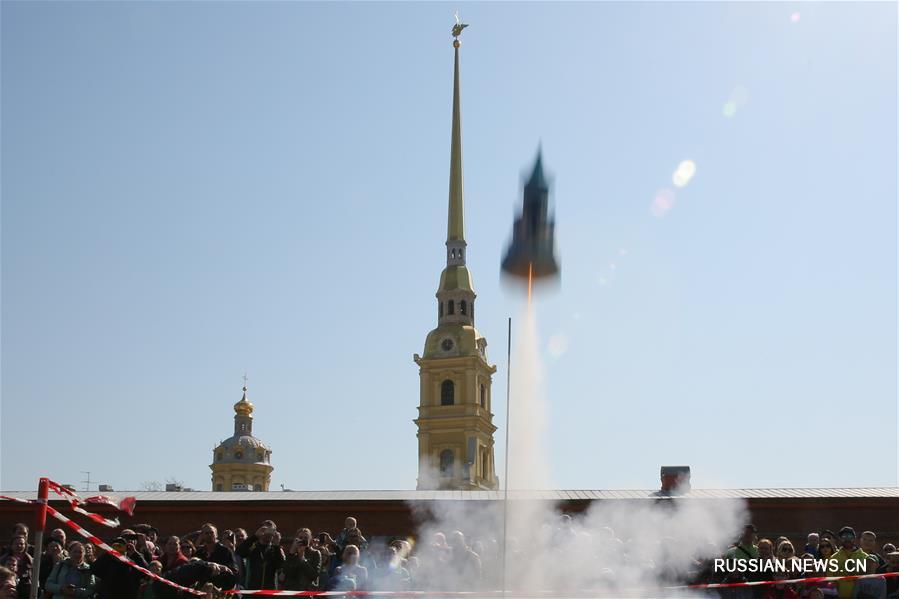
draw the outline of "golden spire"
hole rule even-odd
[[[456,13],[456,24],[452,29],[454,53],[454,85],[453,96],[450,173],[449,196],[448,233],[447,242],[456,241],[464,241],[463,202],[463,174],[461,136],[460,85],[459,62],[459,48],[461,44],[459,36],[467,24],[461,22]]]

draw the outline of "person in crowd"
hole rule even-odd
[[[899,573],[899,551],[893,551],[886,553],[887,564],[884,573]],[[899,598],[899,576],[886,577],[886,587],[887,597],[890,599]]]
[[[346,540],[350,530],[358,528],[356,517],[348,516],[345,520],[343,529],[338,534],[335,540],[335,544],[337,545],[341,560],[343,552],[347,544]]]
[[[248,537],[237,549],[237,554],[247,560],[247,587],[253,589],[275,590],[276,572],[281,568],[285,561],[284,551],[280,546],[274,543],[276,529],[272,521],[265,521],[252,537]]]
[[[361,532],[359,528],[351,528],[347,533],[345,539],[346,546],[356,546],[360,551],[359,564],[369,568],[374,566],[374,561],[372,555],[367,550],[368,546],[368,542]]]
[[[466,545],[464,534],[457,530],[452,532],[448,540],[450,551],[448,562],[449,569],[457,575],[458,590],[475,590],[479,585],[481,577],[481,564],[479,556]]]
[[[234,532],[231,530],[226,530],[222,533],[220,542],[233,552],[236,549]]]
[[[877,553],[877,538],[875,533],[871,531],[863,531],[859,539],[860,548],[875,559],[878,563],[877,569],[880,570],[886,566],[886,561],[882,556]]]
[[[96,558],[97,552],[96,548],[94,544],[89,542],[83,542],[84,560],[88,565],[92,563]]]
[[[20,535],[12,538],[7,551],[3,556],[0,556],[0,564],[12,569],[16,573],[18,592],[24,598],[29,597],[31,592],[33,560],[32,556],[27,551],[28,547],[26,537]]]
[[[17,599],[18,595],[18,589],[17,591],[18,581],[15,572],[5,567],[0,566],[0,599]]]
[[[188,559],[181,550],[181,541],[179,537],[172,535],[167,538],[163,545],[163,552],[158,561],[161,563],[163,574],[188,562]]]
[[[820,541],[820,536],[818,532],[813,532],[808,534],[807,538],[807,542],[804,548],[805,552],[811,554],[813,558],[818,558],[818,548]]]
[[[45,549],[40,558],[41,562],[39,577],[39,588],[44,589],[47,580],[56,564],[62,562],[67,556],[62,544],[58,538],[51,537],[46,544]]]
[[[836,551],[836,546],[828,539],[822,539],[819,545],[818,552],[819,550],[819,558],[823,560],[831,559]]]
[[[852,597],[854,599],[885,599],[887,595],[886,579],[882,576],[874,576],[869,578],[861,578],[855,581]],[[875,553],[869,553],[866,559],[866,568],[864,573],[868,575],[876,574],[881,566],[880,562]]]
[[[219,589],[233,589],[236,583],[235,573],[227,567],[216,563],[197,559],[192,561],[166,573],[165,578],[178,585],[189,588],[204,588],[208,583]],[[180,590],[157,580],[152,582],[151,586],[155,599],[180,599],[185,597]]]
[[[97,586],[97,595],[99,599],[137,599],[138,593],[143,576],[140,572],[104,551],[90,566],[91,573],[99,579]],[[112,548],[143,568],[147,568],[148,564],[141,552],[137,550],[133,542],[128,542],[121,536],[113,539],[109,544]]]
[[[297,532],[286,557],[283,569],[285,575],[284,590],[309,591],[318,589],[322,563],[321,552],[312,547],[312,531],[307,528],[301,528]]]
[[[210,523],[205,523],[201,528],[198,540],[198,545],[194,556],[202,560],[217,563],[236,573],[238,570],[237,562],[234,553],[218,540],[218,532],[216,527]]]
[[[147,564],[154,559],[154,557],[147,542],[145,533],[139,533],[132,529],[125,529],[121,531],[120,536],[125,540],[126,544],[130,544],[134,546],[136,551],[140,553]]]
[[[26,542],[26,551],[31,555],[33,555],[33,547],[29,543],[30,528],[22,522],[14,524],[12,533],[10,537],[10,541],[16,537],[20,536],[25,538]],[[0,556],[9,552],[11,543],[4,546],[0,550]]]
[[[154,559],[156,559],[163,553],[158,545],[158,530],[153,526],[149,524],[139,524],[134,527],[136,533],[144,535],[144,540],[145,546]]]
[[[246,560],[238,555],[236,551],[239,546],[247,539],[247,531],[243,528],[236,528],[234,531],[234,549],[235,559],[238,569],[237,574],[238,584],[239,588],[245,588],[247,567],[246,569]]]
[[[833,559],[837,560],[840,567],[838,575],[845,576],[857,574],[858,573],[846,567],[846,563],[850,560],[862,560],[867,558],[867,553],[856,545],[856,534],[854,528],[847,526],[840,529],[838,535],[841,546],[839,550],[833,555]],[[851,599],[853,595],[854,581],[848,580],[837,581],[838,596],[842,599]]]
[[[776,559],[780,560],[784,567],[784,571],[776,571],[771,576],[771,580],[787,580],[801,578],[803,574],[802,569],[802,565],[795,553],[795,548],[789,540],[783,540],[778,545],[775,553]],[[802,588],[799,584],[779,584],[768,587],[762,595],[766,599],[799,599]]]
[[[56,528],[51,531],[49,535],[49,539],[53,539],[59,542],[61,547],[65,549],[67,546],[67,538],[65,530],[61,528]]]
[[[96,585],[96,580],[90,569],[90,565],[85,560],[85,549],[82,543],[75,541],[69,545],[68,556],[54,565],[45,583],[46,599],[53,599],[65,597],[71,597],[88,598],[93,597]]]
[[[337,567],[330,581],[330,590],[347,591],[363,590],[367,587],[368,577],[368,570],[363,566],[359,565],[360,551],[358,546],[354,545],[347,545],[343,553],[341,565]]]
[[[182,539],[180,542],[181,550],[182,554],[189,560],[194,557],[196,550],[194,543],[190,540]]]

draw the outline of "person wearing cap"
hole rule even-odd
[[[107,552],[103,552],[90,566],[90,570],[99,580],[96,596],[100,599],[137,599],[143,574],[132,567],[122,562]],[[122,537],[116,537],[110,541],[111,547],[141,567],[148,568],[148,563],[141,553],[137,551],[133,543]]]
[[[853,528],[848,526],[843,526],[837,535],[841,544],[841,548],[834,554],[832,559],[836,560],[839,565],[839,572],[835,575],[840,576],[848,576],[862,574],[853,569],[847,569],[846,564],[851,560],[865,560],[869,555],[856,545],[856,534]],[[851,599],[853,596],[854,582],[850,580],[837,581],[838,596],[842,599]]]

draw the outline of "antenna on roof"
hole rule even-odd
[[[81,471],[81,473],[86,474],[86,480],[80,481],[84,483],[85,483],[85,489],[83,489],[87,492],[90,491],[90,487],[91,481],[90,476],[91,472],[89,471]]]

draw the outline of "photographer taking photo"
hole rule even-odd
[[[284,590],[308,591],[317,590],[321,566],[321,552],[311,547],[312,539],[312,531],[306,527],[298,530],[288,553],[283,569],[285,575]]]

